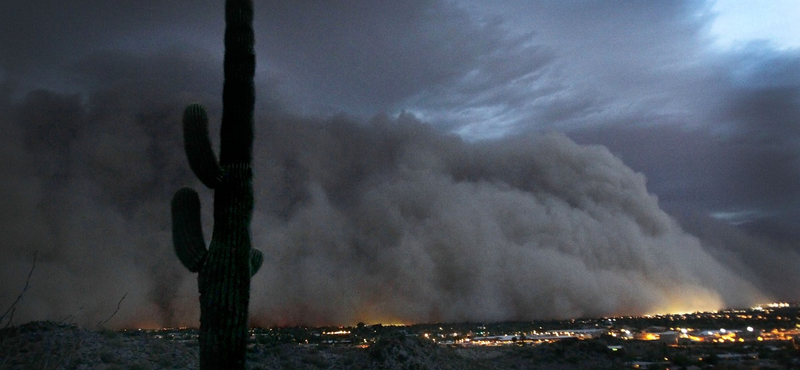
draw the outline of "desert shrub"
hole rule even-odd
[[[279,356],[282,352],[282,350],[280,346],[269,346],[265,347],[265,353],[275,356]]]
[[[162,353],[154,356],[156,357],[152,358],[153,363],[154,362],[162,368],[171,368],[174,366],[174,362],[173,357],[166,353]]]
[[[316,354],[305,354],[307,355],[303,355],[301,360],[303,363],[310,364],[317,367],[318,368],[323,368],[327,367],[327,361],[322,357]]]
[[[116,362],[116,357],[115,353],[111,350],[106,348],[104,348],[99,351],[97,355],[98,357],[102,362],[107,364]]]
[[[282,360],[281,363],[281,368],[285,370],[293,370],[297,369],[297,366],[292,362],[288,360]]]
[[[127,368],[129,370],[152,370],[152,366],[145,362],[140,361],[129,364]]]
[[[158,340],[150,343],[150,349],[155,352],[159,353],[163,353],[169,351],[171,348],[171,344],[166,342],[165,340]]]
[[[87,361],[83,358],[79,356],[76,356],[72,358],[68,364],[68,367],[71,368],[75,369],[79,368],[83,365],[87,364]]]
[[[108,339],[113,339],[119,337],[119,333],[113,330],[108,329],[104,328],[102,328],[97,331],[103,338]]]

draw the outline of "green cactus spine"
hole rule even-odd
[[[226,17],[223,104],[219,162],[212,150],[208,132],[207,116],[203,107],[197,104],[190,104],[184,112],[183,124],[185,148],[190,166],[203,184],[214,190],[214,226],[210,246],[206,250],[200,219],[200,202],[197,192],[188,188],[182,188],[173,196],[172,211],[173,244],[178,258],[189,271],[198,273],[201,312],[200,343],[200,369],[244,369],[246,344],[248,336],[248,311],[251,276],[257,272],[263,260],[262,253],[251,248],[250,229],[253,207],[252,173],[253,111],[255,98],[253,78],[255,69],[254,36],[252,25],[253,13],[253,0],[226,0],[225,9]]]

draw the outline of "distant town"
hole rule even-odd
[[[592,318],[560,320],[490,323],[437,323],[406,325],[360,324],[353,326],[329,327],[289,327],[253,328],[250,332],[251,346],[290,345],[325,348],[337,347],[368,348],[385,337],[415,337],[447,348],[530,347],[566,341],[593,341],[603,343],[610,353],[617,352],[626,358],[626,367],[640,369],[673,368],[680,369],[703,369],[726,363],[728,368],[769,369],[800,368],[800,359],[797,340],[800,340],[800,303],[771,303],[750,308],[679,314]],[[145,333],[160,339],[179,341],[195,341],[198,334],[197,329],[183,328],[164,328],[160,329],[131,329],[124,331]]]

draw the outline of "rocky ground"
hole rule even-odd
[[[734,345],[689,346],[669,347],[665,343],[644,341],[624,341],[608,337],[592,340],[562,340],[554,343],[535,346],[474,347],[460,348],[443,347],[417,337],[395,334],[381,338],[368,348],[356,348],[337,345],[302,346],[295,344],[250,343],[247,352],[247,368],[253,370],[285,369],[290,370],[378,369],[393,370],[440,369],[444,370],[547,369],[551,370],[584,369],[630,369],[638,361],[664,361],[659,365],[650,367],[661,369],[800,369],[800,353],[792,343],[738,346]],[[180,339],[158,338],[155,334],[138,331],[117,332],[108,330],[88,330],[77,326],[50,322],[33,322],[0,330],[0,370],[111,369],[151,370],[160,369],[198,369],[198,347],[196,339]],[[709,360],[695,361],[699,357],[708,358],[709,354],[746,353],[757,352],[760,360],[726,363],[719,359],[712,365]],[[620,345],[625,349],[616,352],[609,349],[609,345]]]
[[[336,347],[307,347],[295,345],[267,345],[253,344],[248,349],[248,369],[409,369],[622,369],[622,359],[609,352],[603,344],[591,341],[571,341],[535,347],[516,348],[445,348],[415,337],[397,337],[383,338],[367,349]],[[0,330],[0,369],[96,369],[100,370],[123,369],[197,369],[198,348],[196,340],[186,341],[171,341],[135,332],[93,331],[75,326],[50,322],[34,322]]]
[[[182,343],[166,341],[135,333],[129,335],[107,330],[92,331],[72,325],[49,322],[34,322],[0,330],[0,369],[153,369],[197,369],[197,346],[190,343]]]

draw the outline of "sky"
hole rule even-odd
[[[251,319],[254,325],[393,323],[520,320],[698,311],[800,299],[800,40],[798,1],[521,1],[517,0],[317,1],[255,1],[256,103],[254,246],[265,253],[264,267],[252,280]],[[197,101],[208,107],[214,143],[221,111],[223,8],[221,1],[97,1],[11,0],[0,3],[0,221],[6,240],[0,247],[0,307],[4,312],[22,291],[37,256],[29,287],[14,310],[14,323],[49,319],[93,326],[114,314],[109,327],[198,325],[197,280],[178,263],[171,246],[169,205],[173,192],[187,185],[200,191],[206,241],[211,237],[213,194],[193,176],[183,153],[180,118],[184,105]]]

